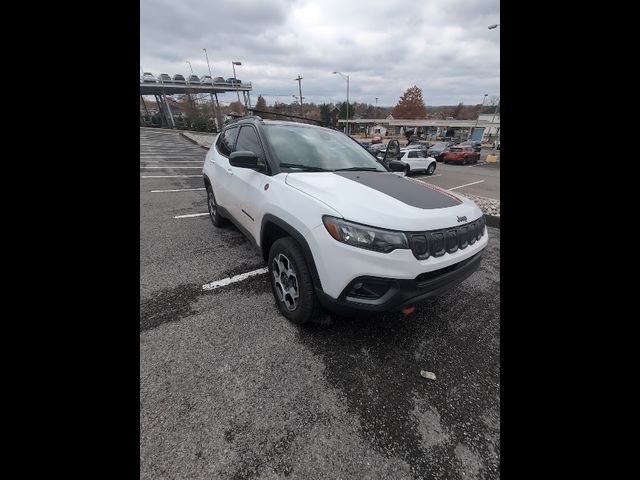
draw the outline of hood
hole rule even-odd
[[[286,184],[309,195],[326,204],[338,212],[344,218],[351,221],[381,228],[409,231],[417,231],[446,228],[458,225],[458,217],[464,217],[470,222],[480,217],[482,213],[475,203],[461,196],[420,181],[391,173],[373,172],[303,172],[289,173],[285,180]]]

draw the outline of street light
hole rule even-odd
[[[500,24],[495,24],[488,26],[488,29],[494,29],[500,26]]]
[[[232,65],[234,76],[234,80],[235,80],[234,84],[236,87],[238,102],[240,105],[241,103],[239,96],[238,84],[237,81],[235,69],[235,65],[241,66],[242,64],[241,62],[237,61],[232,61]]]
[[[210,77],[212,86],[214,85],[211,68],[210,65],[206,48],[202,48],[205,53],[207,64],[210,75],[209,75]]]
[[[482,112],[485,102],[486,98],[488,95],[489,94],[484,94],[481,108],[478,114],[474,128],[476,126],[477,126],[479,119],[479,117]]]
[[[191,63],[188,59],[186,62],[187,64],[188,62],[191,71],[191,75],[193,75],[193,71]]]
[[[342,76],[344,78],[346,78],[347,84],[347,94],[346,121],[346,132],[348,136],[349,134],[349,115],[348,117],[349,109],[349,90],[350,86],[349,81],[349,76],[337,71],[334,71],[333,74],[338,74]]]

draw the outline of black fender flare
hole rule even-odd
[[[260,241],[261,249],[263,249],[264,243],[265,224],[272,223],[279,227],[296,240],[296,242],[300,245],[311,274],[315,290],[323,291],[320,279],[312,252],[304,236],[288,223],[281,219],[271,214],[265,214],[262,219],[260,234]],[[263,255],[268,256],[268,252],[263,251]]]

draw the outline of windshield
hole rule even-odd
[[[304,170],[331,171],[349,169],[355,170],[359,169],[386,172],[386,168],[376,161],[374,157],[358,144],[340,132],[322,128],[317,128],[300,125],[265,125],[265,134],[280,165],[286,168]]]

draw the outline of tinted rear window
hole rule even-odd
[[[221,134],[220,134],[216,143],[216,147],[220,154],[227,156],[232,152],[235,141],[237,134],[238,130],[237,126],[226,130]]]

